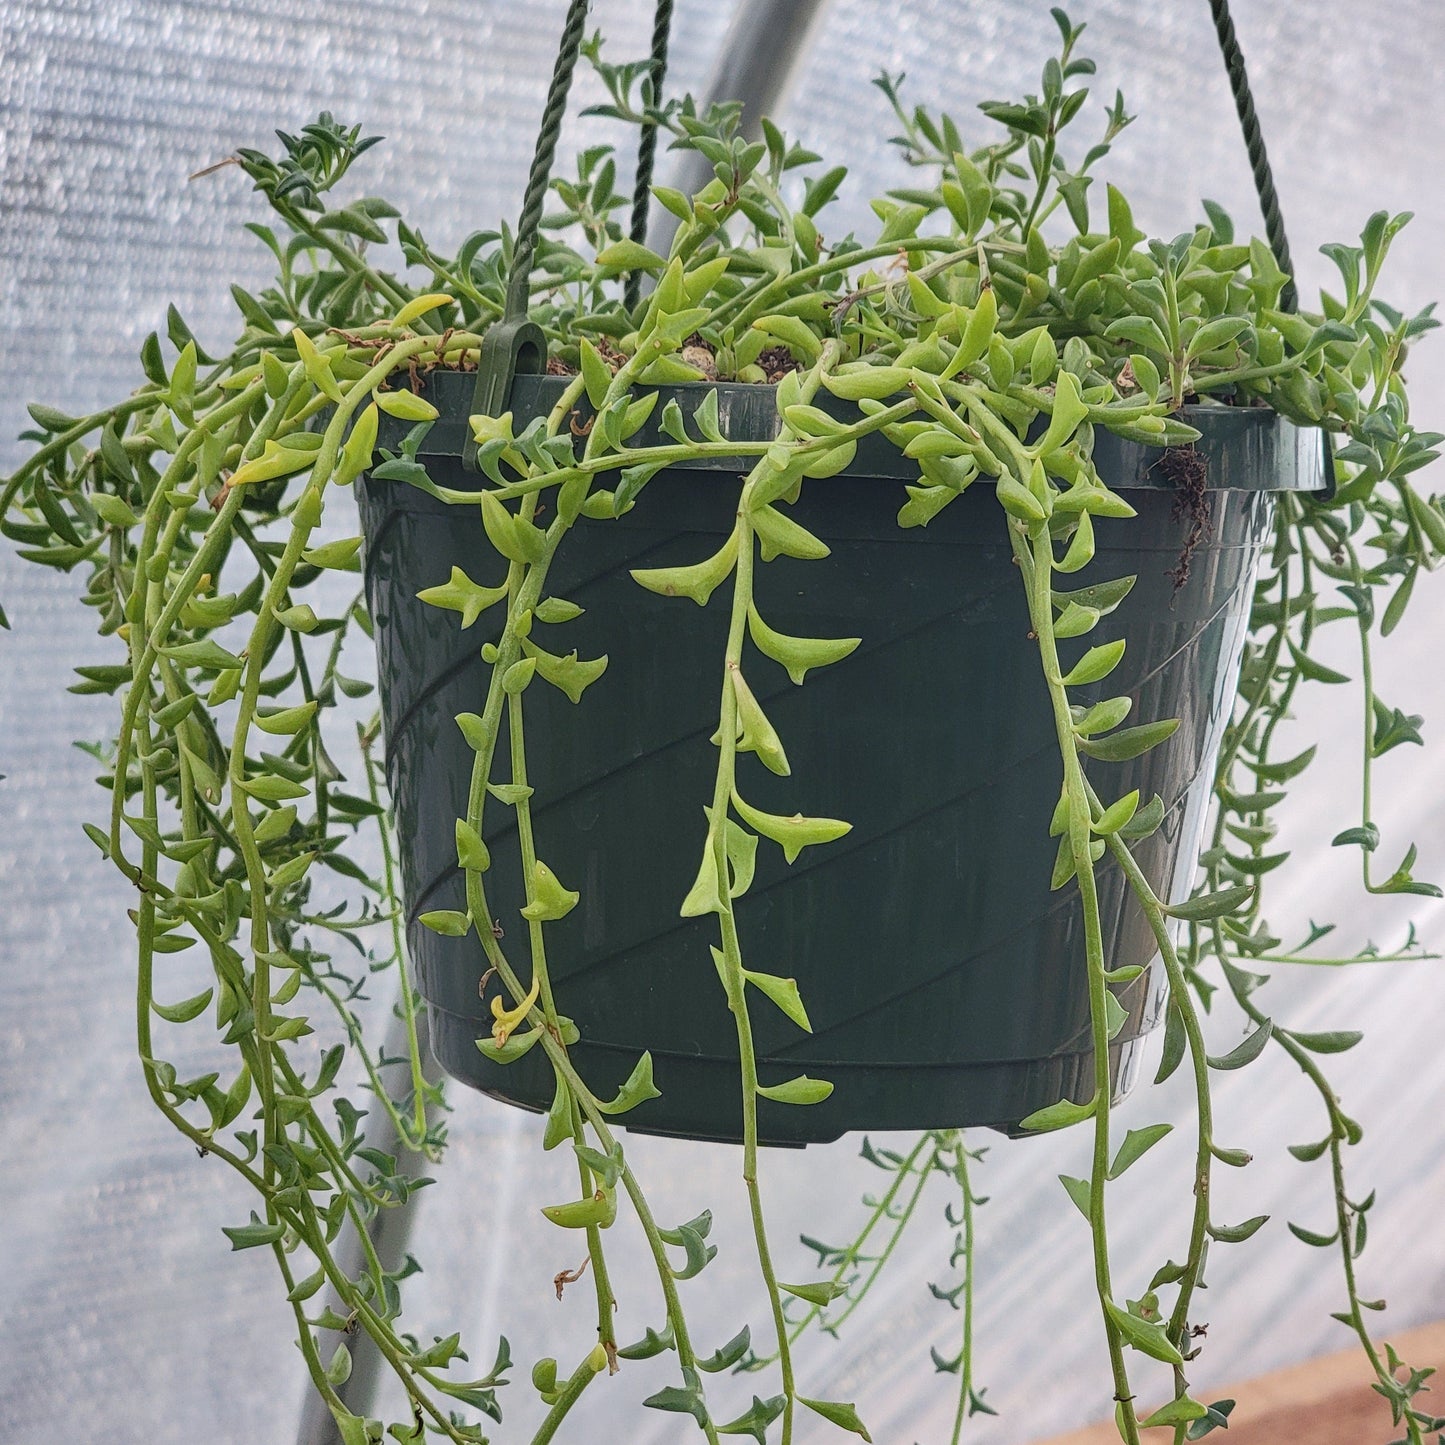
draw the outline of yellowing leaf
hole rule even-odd
[[[313,566],[338,570],[358,570],[356,559],[363,540],[360,535],[336,540],[318,547],[303,550],[302,560]]]
[[[525,563],[535,559],[529,555],[531,549],[518,530],[518,520],[492,492],[484,491],[478,495],[484,529],[489,540],[500,555],[512,562]]]
[[[589,402],[595,408],[601,408],[606,398],[615,373],[587,338],[583,337],[580,342],[581,372]]]
[[[717,865],[709,842],[694,882],[679,909],[680,917],[699,917],[711,912],[721,912],[723,907],[719,883]]]
[[[907,368],[867,366],[853,371],[824,375],[822,384],[834,395],[846,400],[879,399],[889,398],[907,389],[912,373]]]
[[[316,456],[315,452],[285,448],[272,441],[268,441],[263,449],[262,456],[246,462],[229,477],[229,485],[233,487],[248,485],[287,476],[308,468],[314,463]]]
[[[491,1036],[498,1047],[505,1045],[511,1033],[524,1019],[539,997],[540,989],[540,977],[535,975],[527,996],[516,1006],[510,1010],[505,1007],[500,996],[494,996],[491,1001],[491,1009],[494,1019]]]
[[[436,406],[409,391],[377,391],[374,395],[374,403],[385,413],[403,421],[418,422],[434,420],[439,415]]]
[[[339,486],[349,485],[371,465],[378,432],[379,416],[375,404],[369,404],[356,420],[346,441],[341,450],[333,477],[334,483]]]
[[[610,1227],[616,1216],[615,1190],[599,1190],[593,1198],[553,1206],[543,1207],[541,1211],[548,1220],[564,1228]]]
[[[292,338],[309,379],[330,400],[339,404],[345,398],[331,370],[329,357],[319,352],[313,342],[298,328],[293,328]]]
[[[451,303],[453,298],[444,293],[429,293],[412,299],[399,311],[394,319],[394,325],[401,327],[408,326],[417,319],[442,306]]]

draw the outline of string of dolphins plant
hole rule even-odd
[[[1384,881],[1373,874],[1372,761],[1418,734],[1418,723],[1374,695],[1369,646],[1400,623],[1417,573],[1445,555],[1445,514],[1409,481],[1441,439],[1411,426],[1401,372],[1408,344],[1436,323],[1377,302],[1374,287],[1401,217],[1372,216],[1357,247],[1332,247],[1346,290],[1309,315],[1279,309],[1286,278],[1263,242],[1238,243],[1223,211],[1170,242],[1146,239],[1112,185],[1095,223],[1094,171],[1130,118],[1117,97],[1100,139],[1072,169],[1060,141],[1088,98],[1079,28],[1057,11],[1062,41],[1034,96],[982,107],[1002,137],[971,148],[951,118],[903,108],[898,78],[879,81],[903,128],[898,145],[928,181],[875,200],[876,238],[825,240],[816,219],[846,178],[766,123],[761,143],[740,136],[737,108],[656,103],[646,65],[611,65],[589,44],[616,119],[657,123],[716,173],[696,196],[653,188],[679,225],[666,257],[624,238],[611,150],[584,150],[535,258],[531,311],[569,383],[546,417],[472,417],[484,490],[453,491],[430,478],[416,451],[436,409],[418,392],[433,369],[475,367],[486,327],[503,315],[514,237],[480,231],[447,257],[377,197],[335,204],[334,192],[373,139],[324,115],[269,155],[245,149],[233,157],[275,214],[251,229],[276,257],[277,280],[258,296],[232,288],[245,328],[227,354],[210,357],[175,310],[140,354],[146,382],[131,396],[84,418],[33,405],[35,451],[0,490],[2,527],[28,561],[82,574],[111,652],[77,686],[116,697],[115,735],[98,749],[110,803],[87,833],[136,891],[137,1047],[150,1097],[181,1133],[255,1191],[251,1222],[225,1230],[234,1247],[272,1251],[308,1369],[350,1445],[384,1434],[342,1403],[352,1332],[366,1333],[406,1390],[411,1415],[387,1427],[395,1440],[481,1441],[512,1360],[504,1338],[489,1373],[462,1379],[459,1333],[422,1342],[398,1326],[403,1277],[370,1253],[356,1278],[339,1264],[338,1237],[406,1201],[417,1182],[364,1129],[369,1094],[405,1148],[435,1159],[446,1141],[420,1061],[388,819],[370,753],[379,724],[361,726],[362,796],[341,788],[362,682],[340,671],[348,643],[371,628],[362,596],[349,589],[363,539],[335,535],[339,493],[364,472],[480,512],[495,554],[422,594],[469,626],[489,607],[506,619],[483,651],[491,676],[482,710],[456,719],[475,755],[467,808],[455,827],[467,908],[423,917],[440,933],[477,933],[499,990],[483,1051],[502,1064],[541,1047],[556,1074],[543,1145],[571,1147],[579,1196],[543,1212],[584,1239],[598,1330],[568,1371],[546,1357],[531,1369],[545,1412],[531,1440],[551,1441],[594,1379],[624,1362],[675,1353],[677,1373],[646,1404],[692,1416],[706,1437],[795,1438],[798,1405],[868,1439],[854,1406],[803,1394],[791,1353],[803,1328],[839,1325],[883,1269],[929,1178],[947,1174],[959,1192],[954,1258],[964,1269],[961,1354],[934,1362],[959,1378],[953,1441],[985,1402],[972,1381],[973,1150],[956,1131],[930,1131],[905,1155],[870,1153],[896,1176],[851,1245],[810,1244],[830,1278],[787,1284],[774,1261],[758,1174],[757,1097],[805,1108],[832,1089],[826,1079],[759,1083],[750,1011],[772,1006],[809,1028],[797,986],[748,954],[745,897],[760,838],[794,856],[846,833],[844,820],[768,814],[749,803],[745,756],[786,774],[788,753],[747,679],[758,654],[782,664],[796,681],[849,655],[858,640],[784,637],[753,596],[757,569],[779,555],[822,561],[828,548],[787,513],[802,488],[846,469],[863,438],[879,434],[919,464],[899,524],[922,527],[979,478],[991,478],[1024,589],[1059,750],[1056,887],[1076,889],[1086,931],[1095,1097],[1042,1110],[1029,1127],[1091,1129],[1091,1177],[1063,1183],[1086,1219],[1121,1439],[1170,1425],[1177,1445],[1227,1423],[1228,1404],[1191,1397],[1192,1306],[1213,1242],[1246,1239],[1264,1220],[1226,1226],[1209,1214],[1210,1169],[1248,1161],[1213,1138],[1210,1071],[1244,1066],[1273,1041],[1298,1061],[1324,1098],[1330,1133],[1297,1155],[1329,1158],[1337,1230],[1305,1241],[1341,1246],[1351,1324],[1412,1443],[1443,1426],[1415,1402],[1425,1378],[1373,1344],[1355,1277],[1368,1206],[1346,1193],[1342,1149],[1359,1138],[1315,1059],[1356,1039],[1285,1030],[1258,1009],[1259,964],[1346,960],[1279,946],[1261,912],[1273,810],[1310,758],[1276,758],[1277,725],[1304,684],[1342,681],[1310,654],[1319,627],[1350,621],[1361,637],[1366,752],[1360,821],[1335,840],[1361,849],[1369,892],[1436,892],[1412,876],[1414,849]],[[612,1122],[656,1092],[647,1055],[614,1098],[594,1094],[567,1052],[588,1026],[561,1013],[548,975],[548,927],[580,899],[546,864],[531,809],[548,769],[526,751],[526,694],[540,681],[579,702],[607,665],[542,646],[578,609],[546,592],[551,564],[576,521],[623,514],[662,468],[708,455],[745,459],[734,532],[712,558],[633,574],[643,588],[699,603],[728,598],[706,842],[682,914],[716,918],[716,971],[737,1024],[746,1188],[772,1338],[755,1349],[747,1326],[705,1356],[689,1325],[683,1289],[711,1260],[710,1215],[661,1227]],[[1127,699],[1075,707],[1070,690],[1108,677],[1124,643],[1101,641],[1066,666],[1058,645],[1106,626],[1133,579],[1060,586],[1093,559],[1095,527],[1126,527],[1133,509],[1093,466],[1097,427],[1181,453],[1195,437],[1181,404],[1263,405],[1340,436],[1334,498],[1282,497],[1216,790],[1221,804],[1199,894],[1181,905],[1159,898],[1130,849],[1162,821],[1159,799],[1099,797],[1087,763],[1136,756],[1170,736],[1172,719],[1126,723]],[[1106,852],[1123,869],[1155,932],[1170,987],[1163,1075],[1188,1060],[1198,1097],[1194,1213],[1183,1264],[1165,1263],[1132,1301],[1109,1253],[1107,1190],[1169,1127],[1112,1134],[1108,1041],[1121,1022],[1094,876]],[[666,443],[629,444],[658,405],[658,383],[775,379],[779,433],[755,444],[726,438],[710,388],[689,417],[672,401],[659,413]],[[625,1200],[655,1265],[664,1320],[620,1345],[604,1241]],[[525,946],[507,948],[487,899],[489,808],[512,809],[527,892]],[[407,1055],[393,1059],[367,1040],[361,991],[382,970],[396,974]],[[720,1421],[709,1374],[776,1366],[779,1391]],[[1254,1030],[1227,1054],[1208,1053],[1201,1016],[1221,977]],[[171,1029],[206,1031],[219,1066],[187,1080],[165,1058]],[[1141,1421],[1130,1369],[1139,1355],[1170,1367],[1170,1399]],[[389,270],[372,250],[396,238],[407,269]],[[624,281],[641,270],[652,294],[629,308]],[[568,418],[584,404],[596,417],[580,439]],[[354,944],[365,967],[349,973],[337,943]],[[187,975],[201,991],[166,1003]],[[1391,957],[1421,957],[1413,934]]]

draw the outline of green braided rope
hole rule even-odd
[[[658,126],[657,121],[651,119],[643,126],[640,139],[631,220],[630,239],[640,245],[646,242],[651,183],[654,166]],[[652,102],[654,107],[660,106],[667,65],[668,47],[674,0],[658,0],[652,39],[651,63]],[[634,271],[628,275],[624,302],[630,311],[638,304],[643,273]]]
[[[1245,141],[1254,181],[1265,224],[1266,236],[1278,266],[1288,277],[1280,293],[1280,310],[1293,313],[1298,309],[1298,294],[1286,232],[1262,133],[1247,76],[1244,57],[1235,32],[1227,0],[1210,0],[1211,12]],[[1329,430],[1322,427],[1320,432],[1325,461],[1326,485],[1321,495],[1325,501],[1333,497],[1335,490],[1334,449]]]
[[[1263,214],[1267,238],[1278,265],[1290,278],[1281,292],[1281,310],[1292,312],[1297,309],[1297,291],[1286,233],[1262,134],[1246,72],[1244,57],[1236,36],[1227,0],[1210,0],[1211,12],[1244,137],[1255,186]]]
[[[530,295],[530,274],[536,250],[544,203],[566,110],[566,104],[572,76],[584,37],[589,0],[572,0],[563,32],[539,132],[519,221],[508,283],[505,319],[515,321],[526,317]]]

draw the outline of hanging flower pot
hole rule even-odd
[[[768,626],[789,635],[862,639],[853,653],[795,686],[780,664],[748,678],[783,738],[806,738],[785,778],[754,764],[743,785],[747,805],[779,819],[817,805],[853,824],[846,836],[795,859],[765,844],[737,913],[752,968],[797,981],[812,1032],[776,1011],[754,1023],[763,1085],[804,1073],[833,1082],[831,1097],[804,1109],[761,1100],[760,1138],[797,1145],[849,1131],[983,1124],[1009,1130],[1040,1107],[1092,1093],[1093,1057],[1080,911],[1074,889],[1051,888],[1057,849],[1048,829],[1060,783],[1046,690],[1002,510],[983,481],[924,528],[900,529],[896,515],[918,467],[877,436],[841,475],[809,483],[790,515],[832,551],[823,563],[779,556],[759,568],[755,594]],[[632,571],[688,564],[721,548],[734,524],[740,459],[714,456],[660,472],[621,518],[580,518],[556,554],[547,589],[585,610],[538,644],[608,661],[579,706],[554,687],[528,690],[527,736],[536,849],[582,902],[549,928],[550,973],[558,1010],[582,1028],[570,1055],[601,1096],[621,1086],[647,1050],[659,1093],[626,1115],[630,1128],[713,1139],[741,1137],[736,1030],[710,960],[713,920],[678,916],[696,871],[714,762],[715,684],[729,619],[721,594],[702,607],[639,587]],[[1130,740],[1101,736],[1091,775],[1108,798],[1139,789],[1142,821],[1163,820],[1135,853],[1166,902],[1189,895],[1221,732],[1230,711],[1259,550],[1273,516],[1270,493],[1322,486],[1319,439],[1268,410],[1196,406],[1183,414],[1202,434],[1190,457],[1191,492],[1160,450],[1098,431],[1094,463],[1140,515],[1099,525],[1096,560],[1072,580],[1078,603],[1112,613],[1107,635],[1127,643],[1106,692],[1131,698],[1135,717],[1180,719],[1175,735],[1141,756],[1110,761]],[[465,815],[473,752],[454,718],[481,710],[491,668],[480,653],[501,623],[459,629],[456,617],[417,598],[460,569],[487,582],[502,570],[477,509],[441,502],[404,483],[363,480],[369,598],[380,660],[391,786],[402,847],[409,940],[439,1062],[457,1078],[511,1103],[542,1110],[553,1100],[553,1070],[541,1051],[502,1066],[477,1048],[493,1026],[477,934],[451,938],[419,925],[421,913],[466,909],[454,822]],[[1143,971],[1113,991],[1125,1016],[1110,1049],[1116,1091],[1129,1087],[1144,1036],[1161,1018],[1162,982],[1148,925],[1117,869],[1100,869],[1101,905],[1111,968]],[[434,372],[423,389],[442,414],[417,453],[435,484],[476,489],[481,479],[460,466],[474,377]],[[499,931],[526,930],[514,815],[494,807],[488,894]],[[774,386],[718,385],[718,419],[729,441],[768,441],[779,428]],[[558,402],[565,378],[518,376],[510,396],[517,429]],[[710,388],[697,384],[665,390],[652,417],[676,400],[688,415]],[[1097,682],[1073,693],[1084,708],[1103,697]],[[652,419],[631,444],[666,441]],[[585,403],[568,420],[574,434],[592,423]]]
[[[1060,143],[1093,69],[1066,14],[1036,94],[983,107],[1003,131],[978,145],[880,80],[920,186],[874,198],[872,239],[818,232],[842,175],[768,125],[750,142],[733,107],[658,106],[670,2],[659,4],[651,62],[608,65],[585,36],[587,0],[571,0],[519,225],[440,254],[384,200],[334,193],[372,139],[328,116],[236,161],[275,211],[276,284],[236,295],[247,325],[224,357],[208,358],[177,313],[143,344],[141,389],[89,416],[33,405],[35,452],[0,488],[0,529],[35,563],[84,574],[106,652],[81,669],[76,691],[113,693],[112,727],[97,748],[108,796],[86,833],[125,880],[137,952],[135,1037],[149,1095],[200,1154],[250,1186],[252,1214],[224,1228],[233,1248],[273,1254],[312,1381],[348,1445],[433,1434],[467,1445],[500,1419],[511,1351],[504,1336],[487,1374],[457,1331],[424,1344],[400,1325],[402,1267],[344,1243],[405,1203],[445,1140],[417,1026],[415,979],[430,1002],[434,1049],[457,1077],[535,1111],[576,1183],[543,1196],[556,1284],[595,1291],[579,1340],[531,1361],[539,1442],[598,1431],[601,1416],[566,1418],[604,1372],[654,1359],[646,1406],[692,1418],[710,1437],[800,1438],[817,1418],[868,1441],[856,1403],[817,1397],[789,1353],[802,1330],[838,1328],[877,1280],[929,1183],[947,1181],[962,1344],[933,1362],[956,1381],[955,1435],[985,1404],[972,1362],[976,1146],[958,1126],[1089,1132],[1090,1178],[1060,1178],[1083,1216],[1121,1439],[1163,1426],[1196,1439],[1226,1424],[1232,1404],[1187,1393],[1207,1263],[1267,1221],[1215,1210],[1211,1169],[1250,1161],[1216,1126],[1210,1079],[1280,1045],[1320,1096],[1324,1134],[1290,1146],[1328,1171],[1338,1229],[1302,1240],[1343,1244],[1346,1307],[1399,1423],[1420,1439],[1441,1423],[1413,1403],[1424,1374],[1370,1343],[1356,1267],[1369,1205],[1343,1171],[1359,1130],[1314,1059],[1360,1042],[1353,1030],[1299,1031],[1266,1010],[1261,967],[1351,961],[1320,924],[1294,949],[1270,934],[1262,882],[1285,862],[1271,814],[1314,753],[1285,722],[1304,683],[1349,681],[1320,660],[1318,634],[1335,623],[1361,647],[1362,785],[1314,841],[1361,850],[1366,893],[1439,896],[1371,816],[1372,766],[1420,727],[1375,691],[1370,644],[1400,623],[1417,577],[1445,556],[1443,506],[1413,479],[1442,439],[1412,425],[1400,366],[1434,317],[1400,313],[1373,295],[1399,217],[1372,215],[1355,246],[1329,246],[1342,287],[1302,315],[1226,5],[1212,0],[1271,240],[1241,245],[1222,211],[1170,241],[1147,238],[1095,168],[1129,118],[1118,98],[1087,152]],[[618,1127],[736,1141],[772,1338],[692,1312],[713,1215],[648,1195]],[[1188,1227],[1110,1260],[1110,1190],[1172,1127],[1166,1118],[1118,1131],[1111,1110],[1161,1012],[1168,1017],[1160,1075],[1185,1067],[1194,1093]],[[830,1178],[810,1196],[809,1263],[796,1270],[767,1233],[757,1147],[930,1125],[903,1149],[864,1149],[888,1179],[836,1246]],[[589,147],[541,220],[572,65],[586,50],[619,118],[642,128],[628,238],[611,156]],[[710,173],[695,193],[653,192],[680,226],[665,256],[646,246],[649,158],[662,128]],[[661,1291],[621,1313],[606,1230],[630,1209]],[[362,1338],[396,1373],[406,1418],[388,1426],[345,1389]],[[382,716],[355,721],[348,645],[372,631],[381,657]],[[392,973],[395,1030],[371,1049],[354,998]],[[1131,1376],[1131,1350],[1171,1370],[1170,1399],[1136,1410],[1161,1384]],[[724,1373],[779,1367],[745,1409]],[[384,270],[373,248],[395,236],[411,279]],[[394,830],[372,750],[384,724]],[[1359,959],[1420,957],[1415,935]],[[344,535],[355,481],[366,536]],[[1314,428],[1340,438],[1336,470]]]

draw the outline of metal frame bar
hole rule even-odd
[[[740,0],[702,94],[702,106],[733,100],[743,103],[742,133],[750,139],[759,137],[761,118],[777,110],[789,91],[798,63],[807,51],[813,31],[830,0]],[[668,183],[691,196],[712,178],[708,162],[695,152],[685,152],[673,169]],[[647,241],[652,249],[666,255],[678,220],[662,208],[655,208]]]

